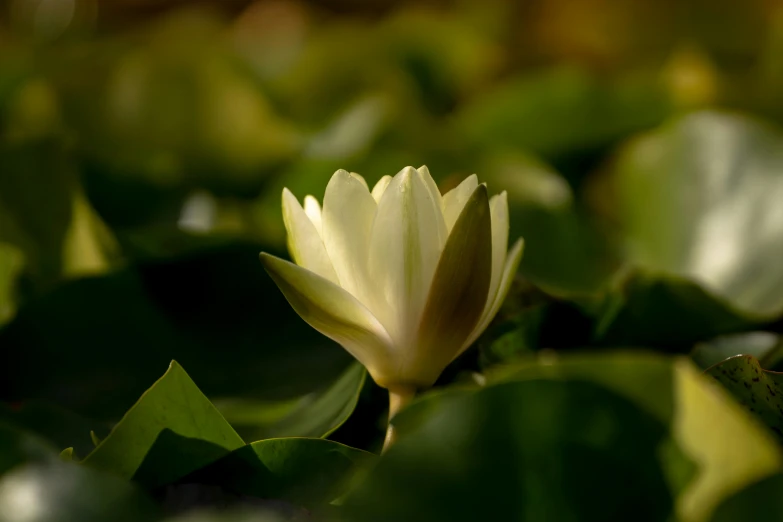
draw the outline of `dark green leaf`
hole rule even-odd
[[[146,392],[95,450],[84,459],[84,464],[97,469],[110,471],[128,479],[132,478],[151,486],[166,484],[214,461],[244,444],[242,440],[176,362],[172,362],[168,371]]]
[[[710,519],[710,522],[768,521],[783,520],[783,478],[783,474],[776,474],[761,480],[751,485],[730,497],[720,504]]]
[[[604,354],[575,354],[559,359],[544,359],[540,364],[526,363],[504,369],[490,375],[490,381],[509,379],[533,379],[542,378],[592,382],[607,388],[629,400],[667,426],[671,432],[673,445],[696,464],[697,472],[692,482],[685,480],[693,475],[684,466],[668,467],[666,472],[673,484],[679,484],[678,513],[682,520],[700,519],[708,514],[728,493],[780,469],[783,458],[771,435],[725,393],[701,376],[690,361],[683,357],[673,358],[647,353],[617,351]]]
[[[382,522],[386,521],[567,520],[666,520],[672,513],[674,500],[658,449],[669,439],[665,424],[624,398],[588,382],[533,380],[500,384],[472,393],[462,393],[455,397],[434,396],[432,411],[414,431],[408,431],[384,456],[365,481],[346,501],[347,520]],[[672,466],[685,458],[673,452],[666,457]],[[585,481],[585,470],[589,470],[590,479]]]
[[[0,421],[0,475],[21,464],[32,462],[52,462],[58,459],[56,449],[48,444],[43,440],[31,433],[19,429]]]
[[[48,402],[38,401],[28,401],[13,409],[0,404],[0,419],[30,431],[46,439],[57,448],[72,447],[77,455],[84,456],[94,449],[90,434],[95,430],[103,436],[109,433],[110,426],[105,423],[88,419]]]
[[[307,326],[289,306],[258,262],[259,244],[236,242],[205,247],[184,256],[147,262],[110,275],[69,282],[49,294],[26,304],[0,333],[0,385],[5,399],[17,401],[33,398],[45,399],[92,418],[116,421],[173,358],[180,362],[210,398],[242,397],[267,401],[295,400],[332,385],[353,360],[344,350]]]
[[[218,485],[228,490],[253,497],[283,499],[298,504],[312,507],[335,500],[346,492],[354,476],[373,463],[375,455],[328,440],[303,438],[283,438],[258,441],[237,450],[206,468],[193,474],[184,481]]]
[[[721,301],[716,299],[691,280],[669,276],[663,277],[638,271],[630,274],[623,282],[608,293],[602,310],[598,315],[593,338],[601,344],[610,346],[629,345],[655,347],[665,351],[685,353],[691,349],[694,343],[720,335],[747,329],[757,324],[738,314]]]

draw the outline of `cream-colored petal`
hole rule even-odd
[[[303,268],[262,252],[261,262],[293,308],[307,323],[318,331],[341,345],[365,366],[374,378],[378,375],[381,381],[390,367],[391,343],[389,336],[381,324],[366,307],[346,291],[335,284]]]
[[[450,232],[466,203],[475,190],[478,185],[477,176],[474,174],[469,176],[456,187],[450,191],[443,195],[442,202],[443,213],[447,230]]]
[[[436,223],[439,235],[443,244],[444,244],[448,235],[448,231],[443,214],[443,204],[442,197],[438,188],[427,167],[422,165],[420,168],[416,169],[418,174],[421,178],[428,190],[431,197],[439,211],[437,216]]]
[[[283,189],[282,197],[283,217],[285,226],[288,233],[287,238],[290,253],[294,261],[299,265],[335,283],[338,281],[337,276],[320,235],[296,198],[288,189]]]
[[[341,169],[332,176],[325,191],[322,214],[322,236],[326,250],[331,260],[340,285],[364,303],[373,286],[368,284],[367,275],[367,259],[370,237],[377,207],[376,203],[366,186],[356,177]]]
[[[418,330],[416,349],[405,355],[402,375],[409,382],[418,386],[429,386],[435,381],[445,367],[459,352],[462,345],[478,324],[484,311],[491,278],[492,255],[491,250],[491,216],[486,187],[481,184],[471,195],[457,221],[440,258]]]
[[[498,289],[492,302],[487,304],[480,321],[467,340],[462,346],[457,356],[472,345],[488,326],[499,310],[505,299],[510,289],[517,272],[522,257],[524,242],[520,237],[509,251],[504,266],[502,275]]]
[[[437,225],[440,210],[436,206],[425,183],[415,169],[407,167],[394,177],[379,203],[370,241],[368,273],[375,287],[375,301],[368,304],[395,341],[396,345],[410,350],[444,242],[439,233]]]
[[[354,172],[350,172],[350,175],[364,185],[364,186],[369,192],[369,187],[364,177],[359,174]]]
[[[318,234],[322,236],[322,214],[321,207],[317,199],[311,195],[307,195],[304,200],[304,211],[317,230]]]
[[[492,197],[489,204],[492,221],[492,276],[486,306],[488,309],[493,301],[498,289],[502,275],[507,253],[509,226],[507,195],[505,191]]]
[[[379,202],[384,193],[392,180],[392,176],[385,175],[376,183],[372,190],[372,195],[376,202]]]

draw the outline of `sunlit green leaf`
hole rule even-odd
[[[748,410],[753,413],[778,436],[779,440],[783,441],[783,373],[774,372],[763,369],[758,360],[752,355],[737,355],[716,364],[707,369],[706,373],[716,379]]]
[[[783,221],[780,214],[780,199],[783,194],[783,134],[761,123],[742,116],[711,112],[700,112],[672,121],[654,132],[630,143],[622,152],[613,171],[613,188],[616,196],[611,209],[621,225],[629,257],[632,263],[655,275],[685,278],[700,284],[711,296],[742,315],[758,320],[771,319],[783,313],[783,265],[778,261],[783,253]]]
[[[354,363],[329,387],[295,400],[282,402],[256,401],[249,399],[230,399],[214,402],[229,423],[247,440],[255,440],[278,437],[325,437],[341,426],[354,410],[366,378],[366,370],[359,363]]]

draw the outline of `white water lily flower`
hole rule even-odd
[[[418,169],[407,167],[394,176],[384,176],[371,191],[362,176],[339,169],[327,185],[322,209],[314,196],[305,197],[303,207],[289,190],[283,189],[283,213],[290,252],[296,264],[265,254],[260,255],[264,266],[298,314],[314,328],[341,345],[365,366],[376,383],[391,390],[393,402],[432,385],[447,365],[474,342],[496,314],[509,289],[520,262],[523,242],[520,238],[507,252],[509,223],[506,192],[488,198],[486,185],[479,185],[474,174],[442,197],[426,166]]]

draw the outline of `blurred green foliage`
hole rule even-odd
[[[783,329],[783,68],[783,9],[771,1],[580,0],[397,2],[242,0],[206,3],[117,0],[11,0],[0,4],[0,422],[0,522],[13,521],[579,520],[744,521],[781,513],[781,333]],[[338,167],[363,174],[370,183],[407,165],[427,164],[444,192],[475,171],[492,192],[508,191],[512,240],[524,236],[525,252],[516,283],[499,316],[476,344],[445,371],[435,389],[399,415],[400,442],[379,459],[388,399],[341,348],[304,325],[259,265],[258,251],[284,252],[280,190],[321,198],[329,177]]]

